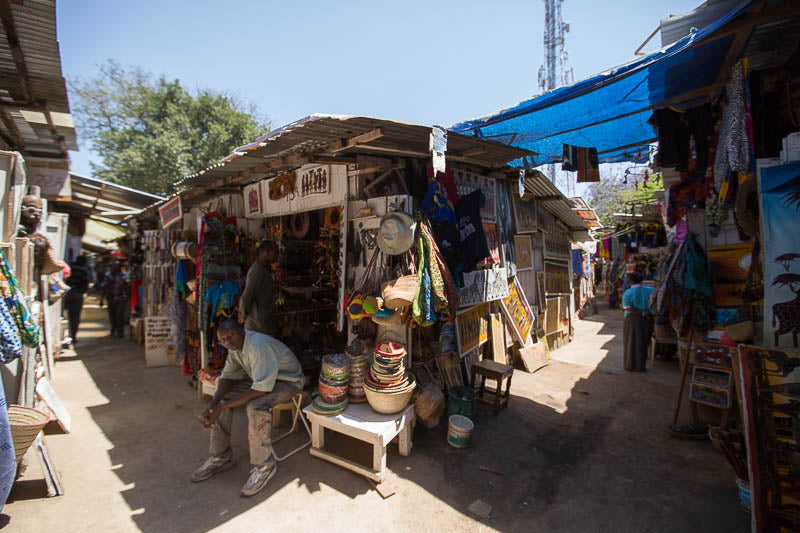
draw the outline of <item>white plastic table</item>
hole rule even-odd
[[[361,404],[350,404],[344,412],[335,416],[326,416],[314,413],[310,405],[303,410],[312,424],[312,443],[310,454],[348,469],[379,483],[383,481],[386,473],[386,447],[395,437],[399,437],[399,453],[403,456],[409,456],[412,446],[412,433],[415,416],[413,404],[409,404],[402,412],[392,415],[377,414],[366,402]],[[324,448],[324,428],[373,444],[373,465],[372,469],[332,453]]]

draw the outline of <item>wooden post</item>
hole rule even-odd
[[[690,331],[686,353],[686,357],[682,363],[680,381],[677,395],[675,403],[671,425],[675,425],[678,418],[688,369],[695,332],[694,326],[696,310],[696,304],[692,309],[689,327]]]
[[[492,352],[493,360],[501,364],[506,364],[506,345],[504,335],[504,327],[501,314],[499,313],[492,313],[490,316],[490,331],[492,347]]]

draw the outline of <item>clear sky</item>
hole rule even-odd
[[[152,0],[57,0],[57,22],[64,77],[94,75],[98,65],[112,58],[126,65],[137,65],[154,74],[178,79],[187,87],[228,91],[255,103],[275,128],[316,112],[371,116],[427,125],[450,125],[513,105],[538,93],[537,73],[543,61],[544,4],[542,0],[486,1],[456,0],[387,2],[382,0],[321,2],[254,0],[247,2]],[[563,20],[571,22],[565,45],[577,80],[630,60],[639,44],[668,16],[695,9],[702,0],[564,0]],[[80,152],[71,153],[73,172],[90,175],[91,148],[83,139]],[[646,50],[661,46],[658,35]]]

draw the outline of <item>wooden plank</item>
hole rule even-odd
[[[18,81],[25,99],[29,103],[33,103],[33,96],[30,84],[29,74],[15,24],[9,0],[0,0],[0,17],[14,64],[18,74]],[[23,149],[24,145],[18,148]]]
[[[383,499],[386,499],[397,493],[395,484],[391,482],[387,481],[380,483],[375,483],[372,479],[368,479],[370,484],[379,494]]]
[[[64,494],[58,473],[50,458],[41,433],[35,439],[33,447],[36,451],[48,490],[48,497],[60,496]]]
[[[348,139],[342,139],[326,145],[321,151],[329,153],[335,153],[341,151],[366,143],[373,141],[383,136],[383,128],[376,128],[372,130]]]
[[[490,333],[492,348],[493,361],[503,364],[507,364],[506,351],[504,332],[505,327],[504,326],[501,313],[492,313],[490,316]]]
[[[547,365],[549,360],[545,344],[543,342],[539,342],[529,347],[522,347],[518,349],[519,357],[522,362],[524,367],[527,372],[532,373]]]
[[[359,474],[379,483],[383,481],[383,476],[382,474],[353,461],[333,454],[326,450],[312,447],[309,451],[311,455],[330,462]]]

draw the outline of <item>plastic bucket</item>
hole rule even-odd
[[[471,434],[474,428],[474,423],[468,418],[461,415],[453,415],[449,417],[449,424],[447,441],[452,446],[456,448],[465,448],[469,443]]]
[[[476,398],[475,393],[471,386],[453,386],[448,389],[448,416],[457,415],[461,415],[470,419],[474,419],[476,408]]]
[[[751,513],[751,490],[749,482],[738,478],[736,481],[738,489],[738,493],[741,507]]]

